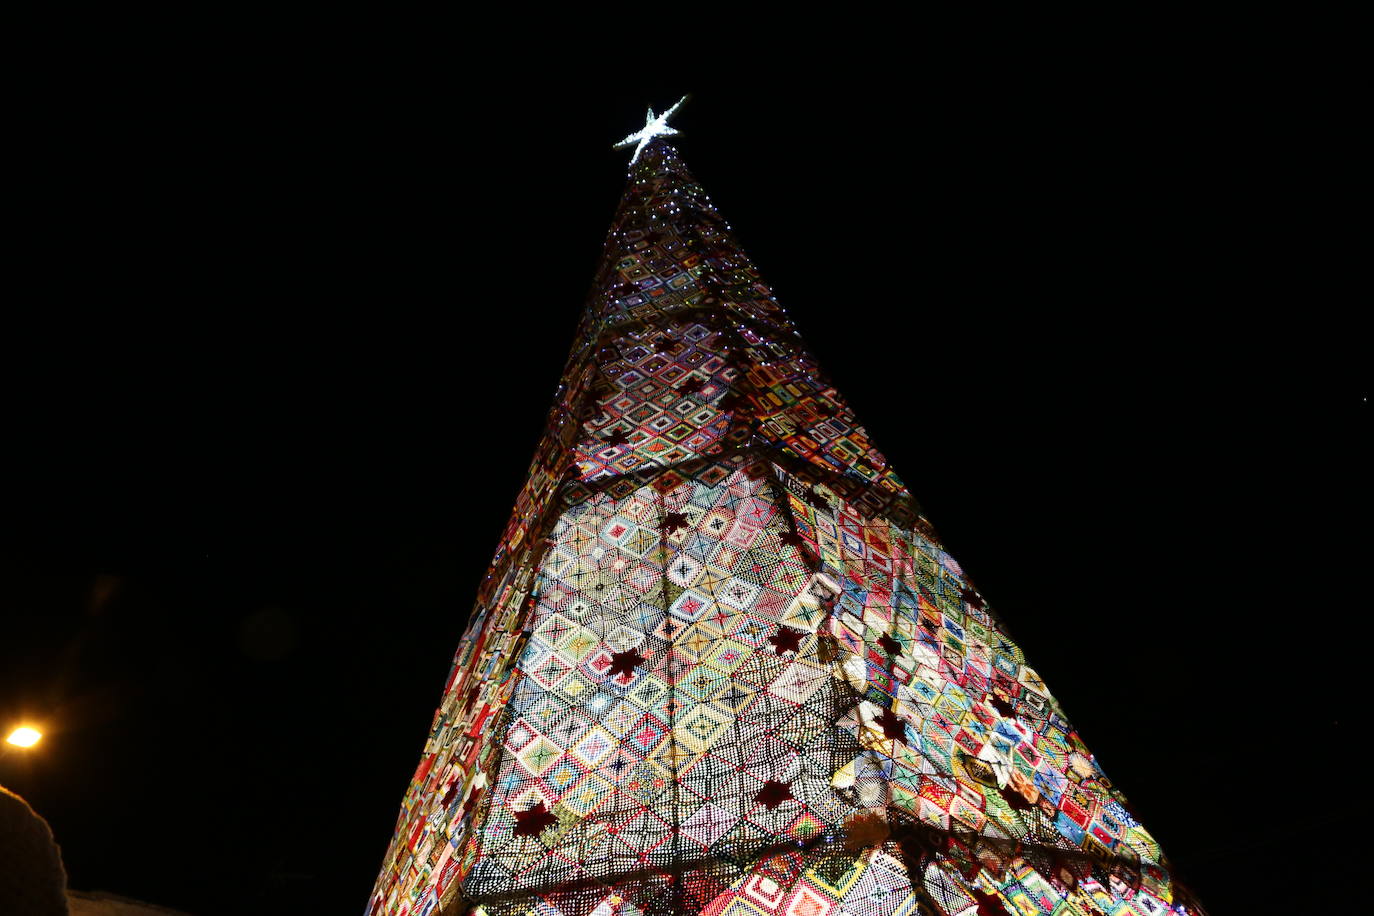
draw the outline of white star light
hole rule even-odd
[[[655,116],[653,109],[649,107],[645,125],[641,130],[628,136],[613,146],[614,150],[637,144],[629,164],[633,165],[643,149],[651,139],[657,136],[669,136],[680,135],[680,132],[668,126],[666,122],[687,100],[689,96],[685,95],[678,102],[660,116]]]

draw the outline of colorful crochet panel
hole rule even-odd
[[[684,913],[735,916],[1094,914],[1134,916],[1201,912],[1172,878],[1163,856],[1017,648],[819,366],[674,149],[655,138],[634,163],[544,436],[479,595],[368,907],[368,913],[599,916]]]

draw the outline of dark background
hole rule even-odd
[[[689,89],[678,146],[832,376],[1185,878],[1217,912],[1304,911],[1322,896],[1351,816],[1354,670],[1368,598],[1368,387],[1358,321],[1368,289],[1349,285],[1358,237],[1347,161],[1359,119],[1341,100],[1339,60],[1280,55],[1246,70],[1145,53],[1020,61],[802,60],[744,70],[740,56],[677,53],[666,66],[502,62],[399,46],[365,50],[304,39],[210,53],[190,40],[151,55],[46,54],[21,70],[19,110],[10,116],[5,381],[0,727],[34,718],[49,735],[34,754],[0,756],[0,779],[51,820],[76,889],[105,889],[198,913],[361,913],[473,597],[535,446],[623,181],[627,155],[608,146]]]

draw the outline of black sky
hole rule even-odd
[[[1257,912],[1307,885],[1258,879],[1275,868],[1313,867],[1346,826],[1337,788],[1367,597],[1368,396],[1351,184],[1344,168],[1356,121],[1327,87],[1340,74],[1280,60],[1260,77],[1146,56],[994,73],[853,63],[771,69],[665,68],[661,76],[491,67],[424,54],[302,54],[290,47],[200,56],[199,49],[90,67],[60,56],[28,69],[8,142],[11,227],[3,368],[7,478],[0,563],[0,725],[33,716],[50,730],[39,755],[0,757],[0,778],[51,820],[76,888],[102,888],[199,913],[361,912],[477,585],[529,463],[623,183],[626,156],[608,146],[689,89],[678,147],[820,359],[1180,871],[1218,912]]]

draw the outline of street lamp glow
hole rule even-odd
[[[13,730],[6,739],[7,743],[26,748],[34,746],[42,737],[41,732],[29,727],[20,727]]]

